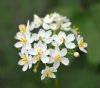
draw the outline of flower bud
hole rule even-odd
[[[80,56],[78,52],[75,52],[74,55],[75,57],[79,57]]]

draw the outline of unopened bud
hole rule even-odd
[[[34,68],[33,71],[34,72],[36,73],[37,72],[37,68]]]
[[[79,57],[80,56],[78,52],[75,52],[74,55],[75,57]]]

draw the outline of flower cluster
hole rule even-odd
[[[18,64],[23,66],[22,70],[25,71],[28,69],[32,68],[32,65],[34,65],[34,69],[33,69],[36,73],[39,62],[41,62],[45,65],[45,69],[41,71],[42,77],[41,75],[41,80],[42,80],[46,77],[52,78],[56,78],[56,75],[53,73],[57,72],[58,67],[59,69],[60,64],[62,64],[66,66],[70,65],[69,64],[68,54],[70,54],[76,57],[80,56],[79,55],[79,53],[75,51],[77,47],[82,51],[82,52],[87,53],[86,49],[85,48],[87,47],[87,43],[85,41],[84,43],[83,37],[81,37],[76,27],[72,28],[71,26],[71,23],[69,19],[64,16],[61,15],[57,13],[51,13],[53,14],[48,14],[43,18],[38,17],[40,16],[34,15],[34,20],[30,23],[28,20],[27,25],[22,24],[20,25],[19,26],[19,32],[16,34],[15,39],[19,40],[18,41],[14,46],[20,50],[20,52],[19,54],[21,59],[19,60]]]

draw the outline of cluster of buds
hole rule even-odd
[[[68,54],[70,54],[76,57],[79,57],[79,53],[76,50],[77,46],[82,52],[87,53],[86,49],[85,48],[87,47],[87,43],[85,41],[84,43],[83,37],[81,37],[79,33],[75,27],[73,28],[71,27],[71,23],[69,19],[64,16],[61,15],[57,13],[51,13],[53,14],[48,14],[43,18],[40,17],[36,15],[34,15],[34,20],[31,22],[28,21],[26,26],[23,24],[19,25],[19,32],[16,34],[15,39],[19,40],[18,41],[14,46],[20,50],[19,54],[21,59],[19,60],[18,64],[23,66],[22,69],[22,71],[26,71],[28,69],[32,68],[33,65],[34,67],[34,72],[36,72],[38,67],[40,63],[38,62],[42,62],[43,63],[45,67],[41,72],[42,76],[41,75],[41,80],[45,79],[47,77],[52,78],[56,78],[56,75],[53,73],[57,72],[58,67],[59,69],[60,64],[62,64],[66,66],[70,65],[69,64]]]

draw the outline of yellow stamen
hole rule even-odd
[[[26,31],[26,26],[23,24],[19,26],[19,28],[22,33]]]
[[[73,31],[78,34],[80,34],[80,32],[78,30],[80,29],[77,27],[73,26]]]
[[[61,40],[59,41],[64,42],[64,38],[63,37],[59,39]]]
[[[50,69],[48,69],[46,73],[46,77],[50,77],[51,73]]]
[[[40,55],[44,52],[39,48],[36,50],[38,51],[38,55]]]
[[[36,55],[35,58],[37,61],[40,61],[40,55]]]
[[[55,56],[54,59],[56,62],[60,62],[62,58],[61,57],[59,54]]]
[[[25,37],[21,39],[21,41],[23,44],[23,45],[27,43],[27,39]]]
[[[84,43],[85,44],[83,40],[81,40],[80,43],[80,47],[84,47]]]
[[[28,60],[26,56],[21,59],[24,64],[25,64],[29,61]]]

